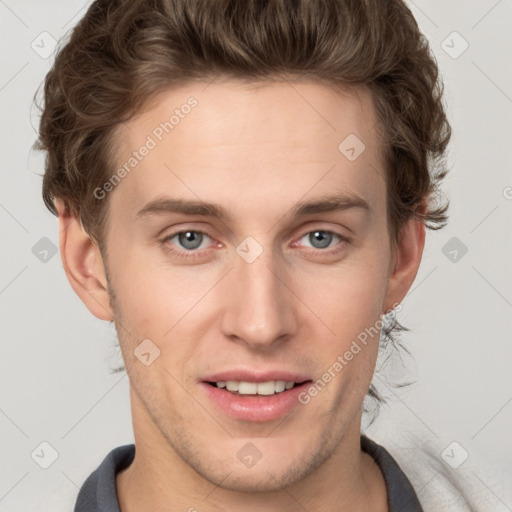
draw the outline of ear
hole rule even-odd
[[[97,244],[93,242],[82,226],[80,220],[70,212],[61,199],[56,199],[56,207],[58,212],[60,247],[60,252],[65,272],[72,287],[92,314],[102,320],[112,321],[114,317],[110,304],[105,270],[101,253]]]
[[[400,233],[398,243],[394,250],[392,255],[386,296],[384,313],[388,312],[403,300],[413,283],[417,273],[422,257],[425,241],[425,225],[414,217],[412,217],[403,227]],[[424,212],[426,206],[422,205],[420,211]]]

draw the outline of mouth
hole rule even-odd
[[[200,382],[207,399],[217,411],[223,415],[235,419],[250,422],[266,422],[276,420],[289,414],[302,403],[299,399],[312,382],[312,380],[301,380],[300,381],[268,380],[258,382],[248,381],[234,381],[228,380],[224,381],[210,380]]]
[[[283,393],[298,386],[311,381],[303,381],[299,382],[279,380],[269,380],[271,381],[260,382],[238,381],[206,381],[206,383],[213,387],[220,389],[223,389],[233,394],[243,396],[270,396],[276,394]]]

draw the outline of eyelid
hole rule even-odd
[[[350,242],[350,238],[342,234],[337,231],[325,228],[315,228],[313,229],[309,229],[303,232],[291,245],[294,246],[305,236],[312,233],[319,231],[331,234],[339,238],[339,242],[333,246],[329,247],[325,249],[319,249],[312,247],[308,247],[306,248],[318,251],[327,253],[334,250],[339,245],[344,242]]]
[[[197,259],[203,258],[205,251],[211,248],[189,250],[176,248],[178,247],[173,244],[169,243],[169,240],[182,233],[191,232],[198,233],[206,236],[216,243],[222,245],[205,231],[198,229],[186,229],[181,229],[165,236],[159,241],[164,251],[171,255],[182,259],[183,260],[187,260],[193,263]]]
[[[321,253],[328,253],[335,252],[337,248],[345,242],[346,243],[350,242],[350,238],[334,230],[320,227],[303,229],[301,236],[300,234],[291,244],[292,248],[296,246],[304,236],[317,231],[320,231],[331,234],[339,238],[339,242],[333,246],[322,249],[311,247],[303,247],[306,249],[313,251],[317,251]],[[197,233],[207,237],[219,246],[224,245],[220,242],[219,242],[205,230],[196,229],[183,228],[179,230],[165,235],[161,240],[162,244],[167,245],[167,242],[176,236],[182,233],[191,232]],[[200,249],[187,250],[178,248],[172,244],[170,244],[177,248],[166,248],[170,251],[181,256],[189,257],[200,256],[211,247]]]
[[[211,236],[208,232],[198,229],[189,229],[185,228],[169,234],[163,237],[162,242],[166,242],[179,235],[183,233],[191,232],[195,233],[200,234],[209,238],[213,241],[219,244],[221,242],[217,242],[214,237]],[[188,250],[190,251],[183,251],[186,252],[196,252],[199,250],[192,250],[194,251]]]

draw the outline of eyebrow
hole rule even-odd
[[[194,201],[179,199],[168,197],[159,197],[147,204],[134,216],[138,219],[151,215],[163,215],[171,213],[176,213],[188,215],[196,215],[215,218],[225,220],[229,218],[227,211],[221,206],[217,204],[200,201]],[[355,195],[329,195],[312,202],[305,202],[297,203],[291,211],[292,215],[298,217],[321,213],[326,213],[347,210],[357,208],[367,212],[371,212],[371,207],[367,201],[360,197]]]

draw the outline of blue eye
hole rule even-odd
[[[176,257],[181,258],[191,258],[191,261],[202,261],[213,256],[210,249],[223,247],[223,244],[217,242],[205,232],[194,230],[183,230],[168,235],[161,241],[164,249]],[[315,254],[329,255],[333,255],[345,249],[346,244],[350,241],[345,237],[335,232],[321,229],[318,229],[305,233],[298,241],[294,242],[293,247],[307,247],[310,255],[312,250],[319,251]]]
[[[342,237],[336,233],[330,231],[324,230],[316,230],[308,233],[304,235],[301,239],[302,241],[305,237],[310,244],[310,246],[316,249],[324,249],[329,247],[331,243],[334,239],[342,240]]]
[[[177,239],[177,243],[183,248],[188,251],[192,251],[200,248],[205,238],[209,238],[207,234],[197,231],[182,231],[166,238],[165,241],[173,241],[173,239]]]

